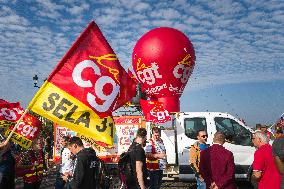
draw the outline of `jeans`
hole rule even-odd
[[[199,177],[195,177],[195,178],[197,182],[197,189],[206,189],[206,185],[205,181],[201,181]]]
[[[163,170],[156,170],[154,171],[149,171],[150,182],[149,183],[149,189],[159,189],[161,187],[163,174]]]

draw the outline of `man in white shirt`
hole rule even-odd
[[[74,163],[74,162],[71,157],[71,153],[69,149],[67,148],[68,142],[70,138],[67,136],[63,136],[60,142],[61,142],[61,161],[59,173],[57,175],[55,185],[55,189],[63,189],[66,182],[63,180],[62,176],[67,175],[65,174],[69,174],[73,171]]]

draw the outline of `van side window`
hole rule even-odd
[[[185,118],[184,123],[185,135],[190,138],[195,139],[197,139],[197,131],[201,130],[205,130],[207,133],[207,128],[206,119],[204,118],[198,117],[194,117],[196,118]]]
[[[250,146],[251,144],[251,135],[250,131],[245,128],[239,124],[234,120],[227,118],[219,117],[217,117],[214,119],[217,131],[220,131],[224,133],[226,138],[226,142],[232,143],[237,145]]]

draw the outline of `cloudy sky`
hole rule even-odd
[[[196,52],[196,66],[184,92],[181,98],[181,111],[215,111],[228,112],[235,116],[245,119],[249,126],[253,126],[257,123],[271,124],[284,112],[284,1],[250,0],[239,1],[221,0],[214,1],[200,0],[196,1],[176,0],[160,1],[146,0],[142,1],[134,0],[106,0],[86,1],[62,0],[58,1],[44,0],[0,0],[0,84],[1,88],[0,97],[12,102],[20,101],[25,108],[38,89],[33,87],[33,77],[36,73],[39,77],[39,85],[51,72],[79,35],[92,20],[96,22],[119,58],[120,62],[125,69],[132,67],[131,56],[133,48],[139,38],[146,32],[154,28],[165,26],[178,29],[186,34],[192,42]]]

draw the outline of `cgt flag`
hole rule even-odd
[[[37,137],[39,133],[41,128],[41,124],[42,124],[36,117],[29,114],[25,114],[23,119],[19,124],[19,125],[11,137],[11,140],[19,145],[24,148],[27,149],[31,146],[33,140]],[[13,129],[15,124],[20,118],[24,111],[19,102],[13,103],[8,102],[4,100],[0,99],[0,128],[2,128],[6,130],[4,134],[8,136]]]
[[[11,139],[12,141],[18,144],[22,147],[26,149],[30,148],[34,139],[39,135],[42,125],[41,121],[39,121],[37,117],[34,116],[27,113],[28,114],[25,114],[23,119],[19,124],[19,125],[15,131],[16,132],[13,132]],[[8,136],[11,132],[13,129],[16,122],[13,124],[6,130],[5,135],[6,136]]]
[[[140,99],[140,102],[143,113],[146,118],[146,121],[157,123],[164,123],[171,120],[171,116],[169,115],[168,111],[164,109],[163,104],[162,102],[146,100]]]
[[[2,99],[0,99],[0,128],[2,128],[7,129],[11,124],[15,124],[19,119],[20,118],[22,113],[23,113],[23,107],[22,109],[19,102],[13,103],[8,102]]]
[[[85,136],[87,136],[111,146],[113,143],[113,121],[111,116],[113,111],[121,106],[131,99],[136,93],[136,84],[128,75],[119,62],[117,57],[108,43],[97,25],[92,21],[66,54],[34,97],[28,108],[36,113]]]

